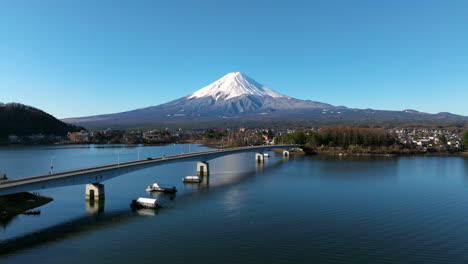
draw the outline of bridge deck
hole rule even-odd
[[[300,147],[300,145],[262,145],[260,146],[255,146],[235,148],[222,149],[198,152],[158,157],[147,159],[124,162],[98,166],[71,170],[49,174],[13,179],[0,182],[0,195],[2,195],[19,192],[50,188],[68,185],[92,183],[101,182],[120,175],[148,167],[156,166],[178,162],[193,161],[206,161],[223,156],[237,153],[259,151],[264,151],[278,148],[282,149],[287,148]]]

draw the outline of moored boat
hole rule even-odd
[[[139,209],[143,208],[154,209],[158,208],[160,206],[157,200],[158,199],[146,198],[141,198],[141,197],[136,200],[132,200],[132,202],[130,205],[132,209]]]
[[[162,184],[154,183],[151,185],[147,186],[146,191],[149,192],[155,191],[164,192],[173,193],[177,192],[177,190],[175,186],[173,186]]]
[[[198,176],[186,176],[181,180],[185,183],[199,183],[203,180]]]

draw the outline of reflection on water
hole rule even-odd
[[[207,187],[205,188],[209,188],[209,178],[210,180],[209,174],[205,174],[207,175],[202,175],[200,176],[202,181],[201,182],[200,184],[203,186],[203,185]]]
[[[361,181],[371,181],[375,180],[379,181],[391,178],[396,178],[398,170],[398,165],[399,159],[395,157],[373,156],[342,156],[338,157],[328,156],[316,156],[307,157],[312,161],[309,168],[313,171],[321,172],[320,175],[329,179],[352,181],[360,180]],[[327,161],[325,162],[313,162],[315,161]],[[380,168],[385,168],[384,170],[380,170]]]
[[[89,215],[75,219],[50,227],[16,238],[1,242],[0,245],[1,250],[0,255],[4,255],[23,250],[34,246],[43,245],[48,243],[65,239],[78,233],[87,232],[112,225],[116,225],[132,218],[136,216],[136,214],[127,210],[123,211],[119,211],[108,213],[104,213]]]
[[[0,225],[2,226],[3,231],[5,231],[8,225],[13,221],[16,216],[17,218],[17,215],[14,216],[2,218],[0,221]]]
[[[105,201],[104,199],[97,200],[93,199],[85,199],[85,201],[86,211],[90,214],[96,214],[101,213],[104,211]]]
[[[135,172],[104,182],[106,190],[106,203],[84,203],[84,186],[73,186],[47,190],[46,195],[54,197],[54,202],[41,207],[42,215],[34,219],[23,216],[16,217],[2,234],[0,245],[1,263],[139,263],[159,262],[186,263],[189,256],[192,263],[435,263],[468,263],[468,224],[468,201],[466,180],[468,173],[467,159],[460,157],[337,157],[317,156],[284,158],[280,155],[273,155],[262,164],[254,163],[254,152],[220,158],[210,161],[210,176],[201,184],[182,184],[181,177],[196,173],[195,162],[178,163]],[[149,210],[133,211],[129,208],[130,201],[139,197],[155,197],[162,203],[160,211]],[[177,186],[177,195],[145,191],[147,184],[162,182]],[[142,148],[141,153],[164,152],[181,148],[177,146],[165,146],[162,150]],[[94,153],[85,153],[87,149],[73,149],[81,154],[97,157],[108,149],[93,149]]]
[[[261,173],[263,172],[264,164],[265,163],[256,163],[255,165],[255,169],[257,173]]]
[[[107,148],[111,149],[120,148],[139,148],[145,146],[141,144],[132,145],[130,144],[112,144],[104,145],[90,144],[88,145],[64,145],[41,148],[39,149],[42,150],[58,150],[63,149],[61,150],[70,149],[92,149],[96,148],[97,149],[103,149]]]
[[[144,208],[140,208],[142,209],[138,209],[134,211],[140,216],[154,216],[159,213],[159,209],[154,209]]]
[[[129,205],[128,210],[120,210],[104,212],[105,200],[86,199],[85,202],[87,215],[36,231],[27,235],[4,241],[0,241],[0,255],[5,255],[32,247],[65,239],[75,234],[92,231],[125,222],[127,223],[138,216],[154,216],[171,208],[175,208],[169,203],[176,199],[176,193],[154,192],[147,192],[148,196],[158,199],[162,206],[161,209],[144,209],[131,210]],[[235,184],[256,175],[257,169],[241,173],[228,175],[229,181],[223,181],[213,186],[213,188],[220,188]],[[191,192],[187,192],[184,196],[179,196],[178,200],[190,200],[194,196],[207,195],[207,185],[202,183],[198,184],[189,184],[185,185],[194,187]],[[225,196],[227,200],[226,205],[232,208],[234,207],[242,193],[235,190],[226,192]],[[276,166],[282,164],[282,161],[276,161],[265,169],[272,169]]]
[[[158,199],[159,202],[163,202],[173,200],[176,198],[176,193],[172,193],[162,192],[152,191],[154,192],[147,192],[149,196],[153,198]]]

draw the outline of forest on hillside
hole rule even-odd
[[[65,136],[69,132],[78,131],[83,128],[62,122],[51,115],[46,113],[45,112],[33,107],[16,103],[10,103],[6,104],[0,104],[0,138],[6,138],[10,135],[22,136],[26,136],[34,134]]]

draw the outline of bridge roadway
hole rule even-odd
[[[246,152],[262,152],[273,149],[288,149],[302,146],[298,145],[262,145],[260,146],[254,146],[214,150],[174,155],[117,163],[93,167],[72,170],[43,175],[13,179],[0,182],[0,195],[12,194],[14,193],[34,191],[65,186],[94,183],[99,183],[124,174],[151,167],[180,162],[197,161],[201,161],[205,162],[222,156]]]

